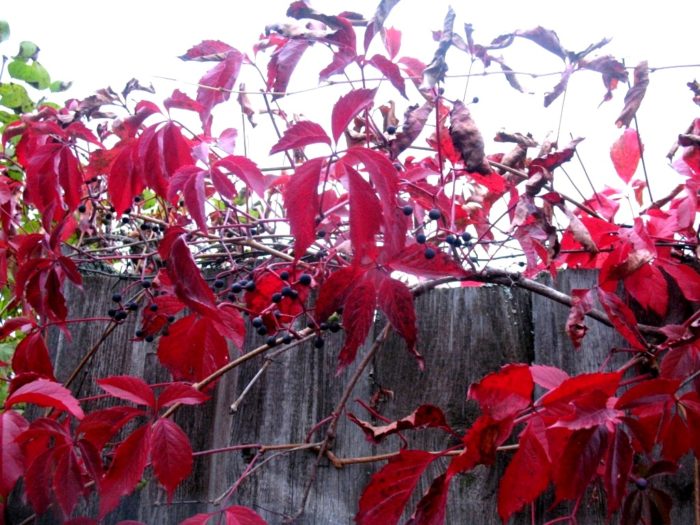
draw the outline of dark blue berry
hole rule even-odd
[[[282,294],[278,292],[279,293],[274,293],[271,298],[272,302],[277,303],[279,303],[282,299],[283,298]]]
[[[293,339],[291,335],[289,334],[285,334],[282,339],[282,343],[285,344],[289,344],[291,343]]]
[[[227,299],[230,301],[235,301],[237,297],[236,298],[236,294],[232,293],[228,293],[230,294],[227,294]]]
[[[332,333],[336,333],[341,330],[341,327],[339,323],[337,322],[332,322],[329,327],[329,329]]]
[[[410,205],[405,205],[402,207],[402,211],[404,215],[409,216],[413,213],[413,207]]]
[[[241,292],[243,288],[241,284],[237,282],[238,283],[234,283],[231,287],[231,292],[235,294],[239,293]]]
[[[472,235],[468,232],[463,232],[461,235],[462,240],[466,243],[470,242],[472,239]]]
[[[396,126],[390,125],[388,127],[387,125],[386,132],[389,134],[395,134],[397,129]]]
[[[142,281],[141,282],[141,286],[145,289],[147,289],[151,288],[152,284],[153,283],[149,280],[144,280]]]
[[[267,334],[267,328],[264,326],[260,326],[257,330],[258,335],[263,336]]]
[[[142,330],[137,330],[135,333],[135,337],[139,338],[143,337],[144,333],[144,331]]]
[[[158,310],[158,305],[154,303],[152,304],[150,304],[149,307],[150,311],[155,312]]]
[[[262,326],[263,326],[263,321],[262,317],[258,316],[252,319],[252,323],[253,327],[258,328]]]
[[[640,477],[635,480],[635,483],[638,489],[643,490],[647,488],[648,486],[648,482],[646,478]]]
[[[138,310],[138,306],[136,302],[130,301],[125,305],[127,310],[131,311],[135,311]]]
[[[446,236],[445,240],[447,244],[455,246],[459,243],[458,239],[455,235],[451,234],[450,234]]]
[[[429,211],[428,217],[432,220],[437,220],[441,218],[441,213],[439,209],[435,208],[434,208]]]
[[[127,318],[128,315],[127,312],[122,310],[117,312],[116,313],[114,317],[115,320],[117,321],[121,321]]]
[[[416,235],[416,242],[420,244],[424,244],[426,241],[426,235],[422,233],[420,233]]]
[[[83,204],[81,204],[80,206],[79,204],[78,211],[81,213],[85,213],[87,209],[85,205]]]
[[[217,279],[216,281],[215,279],[214,286],[216,288],[223,288],[225,284],[224,280],[222,279]]]
[[[289,273],[288,271],[284,271],[279,274],[279,275],[282,280],[288,280],[289,278]]]
[[[255,282],[252,280],[251,280],[247,282],[245,286],[246,291],[247,291],[251,292],[255,290]]]
[[[320,238],[324,238],[326,235],[326,231],[322,230],[319,230],[317,233],[317,237]]]
[[[109,317],[115,317],[117,310],[115,309],[109,309],[107,313]]]
[[[281,291],[281,295],[287,297],[291,297],[293,294],[293,289],[289,286],[284,286]]]
[[[277,345],[277,338],[274,336],[269,336],[266,340],[266,345],[270,347],[273,347]]]
[[[121,302],[122,298],[121,294],[117,293],[114,293],[112,296],[112,301],[117,303]]]
[[[168,323],[172,323],[176,320],[175,316],[171,316],[173,315],[169,316],[168,315],[167,321]]]
[[[154,336],[152,335],[148,335],[144,338],[146,342],[150,343],[154,341]]]
[[[319,349],[324,347],[325,342],[322,337],[318,336],[314,341],[314,347]]]
[[[425,249],[424,255],[426,259],[431,259],[435,257],[436,253],[434,249],[429,247]]]
[[[300,284],[307,286],[311,284],[312,280],[312,279],[311,275],[305,273],[300,276],[299,280]]]

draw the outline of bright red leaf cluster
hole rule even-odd
[[[512,151],[493,153],[466,103],[446,97],[448,51],[453,47],[487,69],[495,63],[514,90],[523,91],[515,72],[500,54],[525,38],[563,61],[561,77],[544,99],[545,107],[561,96],[576,70],[601,73],[607,102],[629,70],[611,55],[592,56],[608,43],[604,39],[577,53],[564,48],[555,32],[542,27],[503,34],[487,45],[474,42],[471,24],[460,35],[449,10],[429,62],[399,56],[402,34],[384,23],[398,1],[382,0],[370,20],[356,13],[326,14],[294,1],[286,14],[295,22],[267,27],[251,57],[223,42],[208,40],[192,47],[180,58],[209,64],[193,97],[177,89],[161,104],[129,99],[144,88],[132,80],[121,94],[106,88],[94,96],[17,116],[3,128],[0,162],[0,284],[5,295],[0,339],[16,343],[0,423],[0,511],[21,478],[24,497],[36,514],[51,513],[64,523],[94,523],[108,516],[150,471],[171,502],[178,485],[192,473],[194,458],[189,436],[169,417],[179,406],[204,404],[219,377],[236,366],[231,347],[246,355],[245,336],[251,329],[265,338],[259,354],[279,345],[294,345],[313,333],[319,349],[327,332],[344,331],[337,372],[356,362],[378,314],[384,317],[422,368],[413,296],[443,283],[527,285],[536,274],[567,268],[597,269],[597,286],[565,295],[540,285],[529,287],[571,307],[565,329],[575,349],[584,343],[590,317],[606,322],[623,337],[630,359],[622,368],[572,376],[546,364],[507,364],[469,387],[468,397],[479,405],[481,414],[463,434],[457,433],[440,407],[423,404],[400,420],[389,421],[370,407],[374,423],[346,414],[374,442],[431,427],[457,439],[456,446],[435,452],[402,448],[373,475],[358,504],[357,524],[396,524],[407,511],[412,524],[444,524],[448,491],[455,476],[511,455],[498,489],[498,513],[504,523],[552,487],[555,501],[579,502],[592,482],[604,487],[608,514],[630,524],[668,521],[670,498],[648,481],[673,472],[683,455],[700,455],[700,313],[697,216],[700,184],[700,118],[678,140],[672,166],[685,179],[670,195],[653,202],[645,202],[648,181],[639,174],[644,142],[632,124],[649,85],[649,66],[638,64],[616,125],[625,128],[608,152],[621,182],[578,202],[554,184],[563,166],[575,157],[580,138],[563,147],[525,133],[498,133],[493,142],[512,144]],[[47,335],[52,326],[70,335],[71,325],[84,322],[103,330],[103,340],[131,316],[140,320],[132,340],[156,344],[158,361],[173,379],[157,386],[126,374],[100,378],[96,385],[111,402],[103,409],[75,397],[71,380],[58,383]],[[241,112],[254,124],[253,96],[238,84],[242,72],[267,56],[261,99],[278,132],[265,151],[286,156],[279,172],[235,151],[239,130],[219,126],[217,108],[236,93]],[[318,72],[320,80],[359,76],[328,108],[329,123],[289,117],[282,108],[294,70],[312,45],[331,53]],[[73,319],[65,288],[82,285],[83,275],[96,270],[130,272],[135,279],[115,292],[107,316]],[[259,524],[265,521],[251,509],[229,504],[219,511],[189,517],[182,525],[216,523]],[[439,459],[446,464],[414,509],[405,508],[424,472]],[[491,264],[500,250],[522,259],[522,271],[512,272]],[[79,502],[95,493],[99,502],[94,519],[75,515]],[[680,305],[687,317],[678,324],[665,323],[669,310]],[[634,217],[623,219],[620,203],[629,192]],[[396,116],[396,95],[411,102],[401,120]],[[174,118],[174,113],[199,122],[199,130]],[[639,324],[640,316],[656,319],[655,327]],[[116,118],[110,106],[122,106],[126,113]]]

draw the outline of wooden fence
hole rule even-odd
[[[582,349],[574,351],[563,329],[569,308],[516,288],[488,286],[480,288],[437,289],[417,298],[419,349],[425,357],[425,371],[420,371],[399,337],[391,336],[357,386],[351,399],[368,400],[380,387],[394,393],[378,409],[389,418],[402,418],[421,404],[432,403],[445,409],[450,424],[457,430],[465,430],[478,414],[475,404],[465,401],[468,385],[510,361],[556,365],[571,373],[597,370],[611,348],[621,343],[613,330],[591,319]],[[336,377],[336,358],[344,334],[327,334],[325,348],[317,349],[309,342],[275,358],[232,415],[229,408],[264,364],[264,357],[253,359],[221,379],[208,405],[181,408],[174,417],[191,438],[194,450],[209,450],[237,444],[282,444],[303,442],[312,427],[331,413],[353,368]],[[166,505],[164,492],[153,481],[126,499],[105,523],[131,518],[152,525],[172,525],[196,513],[216,510],[212,502],[221,498],[245,470],[254,450],[246,449],[195,458],[195,473],[177,489],[172,505]],[[228,502],[252,507],[272,524],[282,523],[296,512],[317,453],[307,450],[282,453],[270,451],[260,459],[266,463],[243,481]],[[296,523],[326,525],[352,524],[363,488],[382,462],[351,464],[338,469],[325,460],[321,464],[303,516]],[[95,378],[124,373],[141,376],[149,382],[167,381],[167,375],[156,361],[156,343],[132,343],[137,319],[130,319],[111,335],[79,378],[79,397],[96,394]],[[481,467],[454,480],[449,494],[447,524],[499,525],[496,509],[497,480],[510,458],[503,453],[494,468]],[[92,327],[75,326],[71,341],[56,333],[51,345],[57,365],[59,381],[64,379],[101,334]],[[123,285],[115,278],[86,278],[84,292],[72,292],[71,317],[98,315],[109,310],[111,293]],[[368,442],[358,427],[342,417],[333,453],[340,458],[367,456],[398,450],[400,442],[393,436],[377,447]],[[693,524],[692,461],[665,486],[675,500],[671,523]],[[592,488],[578,515],[580,525],[607,524],[600,488]],[[452,443],[443,431],[406,432],[410,446],[437,451]],[[559,275],[556,286],[563,291],[590,286],[594,279],[589,272],[570,272]],[[567,506],[550,509],[551,498],[536,509],[539,517],[547,509],[547,519],[566,514]],[[423,479],[408,508],[412,508],[432,478]],[[348,408],[362,419],[370,419],[361,407],[352,401]],[[16,504],[14,518],[18,524],[27,510]],[[529,514],[512,519],[512,523],[531,524]],[[256,347],[261,340],[249,336],[246,348]],[[53,523],[51,516],[44,516],[39,523]],[[379,320],[374,331],[378,332],[385,322]]]

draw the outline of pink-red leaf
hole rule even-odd
[[[521,434],[518,441],[518,448],[499,483],[498,500],[498,513],[505,524],[513,514],[535,500],[548,486],[550,477],[550,468],[548,456],[533,427],[538,421],[541,427],[541,419],[534,419]]]
[[[402,77],[400,68],[393,62],[384,56],[376,53],[368,62],[380,71],[385,76],[404,98],[407,98],[405,90],[405,82],[403,77]]]
[[[131,376],[112,376],[96,380],[98,385],[109,394],[115,397],[142,405],[146,405],[150,408],[155,408],[156,404],[153,392],[146,382],[140,378]]]
[[[245,507],[236,505],[232,505],[224,510],[224,514],[226,518],[226,525],[267,525],[267,522],[254,511],[252,509]]]
[[[575,431],[569,439],[560,460],[555,466],[553,477],[557,502],[564,500],[573,500],[580,497],[598,469],[599,463],[607,449],[608,431],[603,427],[593,427]]]
[[[427,278],[452,277],[462,277],[468,274],[455,259],[435,246],[427,244],[421,244],[415,243],[406,247],[391,260],[388,264],[391,269],[408,273],[421,277]],[[424,254],[427,247],[433,248],[435,255],[432,259],[426,258]]]
[[[520,364],[510,364],[503,367],[498,371],[488,375],[479,382],[471,385],[468,392],[468,399],[472,399],[477,401],[483,413],[490,415],[494,420],[503,420],[514,416],[531,405],[534,384],[530,370],[528,365]]]
[[[376,93],[377,89],[372,89],[360,88],[352,91],[343,96],[335,103],[332,113],[332,132],[333,140],[337,143],[339,138],[351,122],[353,118],[362,111],[370,108],[374,101],[374,97]]]
[[[373,270],[364,274],[354,287],[349,291],[343,307],[343,322],[346,332],[345,342],[338,357],[338,372],[342,371],[345,367],[354,361],[358,349],[365,340],[373,323],[377,298],[376,281]]]
[[[189,439],[180,427],[170,419],[159,418],[152,427],[151,444],[152,450],[151,455],[154,472],[159,482],[165,487],[168,497],[168,502],[172,502],[172,497],[176,486],[191,474],[193,462],[192,451]]]
[[[607,498],[607,504],[608,518],[621,507],[623,499],[627,491],[627,484],[632,466],[633,462],[634,452],[627,434],[621,427],[617,427],[614,435],[610,442],[608,453],[606,459],[604,481]]]
[[[214,166],[216,168],[223,167],[233,173],[258,195],[262,198],[269,185],[268,179],[264,175],[255,162],[252,161],[246,157],[242,156],[230,155],[216,162]]]
[[[591,373],[578,375],[565,380],[560,385],[549,392],[540,399],[536,404],[546,407],[555,407],[565,405],[594,391],[598,391],[608,397],[612,396],[618,388],[621,376],[619,372],[611,373]]]
[[[384,313],[394,329],[405,341],[409,351],[417,358],[421,369],[423,366],[423,358],[415,349],[417,336],[416,317],[413,296],[408,287],[402,282],[392,278],[386,274],[379,287],[378,294],[378,306]]]
[[[24,460],[24,456],[19,444],[16,440],[18,436],[28,428],[28,423],[19,413],[13,410],[5,410],[0,415],[0,495],[5,502],[9,494],[17,481],[25,472]]]
[[[200,114],[203,125],[208,126],[208,122],[212,109],[217,105],[229,99],[238,76],[243,59],[243,55],[239,52],[235,50],[231,50],[226,54],[224,59],[213,68],[206,73],[200,80],[196,99],[204,108]]]
[[[371,185],[366,181],[352,168],[339,162],[336,172],[346,171],[349,183],[350,222],[350,237],[354,253],[354,260],[361,264],[365,255],[374,258],[376,247],[375,235],[379,232],[382,221],[382,210],[380,202]]]
[[[359,504],[359,510],[355,518],[357,525],[371,525],[382,524],[391,525],[397,523],[406,505],[420,478],[426,469],[438,456],[425,451],[415,450],[402,450],[399,454],[391,459],[381,470],[374,474],[362,495]]]
[[[173,176],[168,193],[169,200],[173,200],[174,196],[179,192],[181,192],[188,210],[200,230],[206,233],[207,229],[207,225],[205,209],[205,199],[206,201],[204,178],[206,172],[197,166],[191,165],[187,165],[180,168]]]
[[[221,41],[215,40],[205,40],[189,49],[185,54],[180,56],[179,58],[186,61],[220,61],[230,53],[237,52],[233,47]]]
[[[321,126],[311,121],[299,121],[286,130],[280,140],[274,145],[270,151],[270,155],[286,150],[296,148],[302,148],[308,145],[313,144],[322,143],[330,145],[331,140]]]
[[[133,432],[117,447],[110,467],[99,484],[100,501],[99,506],[99,515],[101,519],[116,507],[122,497],[131,493],[139,482],[147,463],[151,446],[151,425],[143,425]]]
[[[76,419],[82,419],[84,415],[83,411],[77,399],[75,399],[70,391],[58,383],[44,379],[39,379],[30,383],[24,385],[9,395],[5,403],[5,407],[9,408],[19,403],[32,403],[40,406],[51,407],[68,412],[73,415]]]
[[[201,112],[204,108],[202,104],[192,99],[187,95],[176,88],[170,97],[166,98],[163,103],[164,107],[169,110],[175,108],[193,111],[197,113]]]
[[[323,157],[310,160],[298,167],[286,186],[284,194],[284,203],[290,225],[291,232],[295,239],[294,246],[295,258],[299,259],[303,256],[308,248],[315,240],[315,219],[319,211],[318,185],[324,161]]]
[[[158,408],[167,407],[175,404],[194,405],[203,403],[208,400],[208,396],[196,389],[190,384],[180,382],[170,384],[164,388],[158,397]]]
[[[611,148],[610,155],[614,166],[617,173],[624,182],[628,183],[636,171],[640,160],[642,151],[640,147],[641,143],[636,130],[628,128],[622,134],[615,142]]]
[[[631,309],[615,294],[604,290],[598,286],[597,291],[599,300],[614,327],[627,341],[632,347],[639,350],[645,350],[646,344],[637,326],[637,321]]]
[[[324,322],[337,310],[342,307],[350,290],[354,284],[360,272],[356,266],[352,266],[339,269],[331,274],[322,284],[319,290],[318,298],[315,304],[315,318],[319,323]]]
[[[415,511],[407,523],[407,525],[444,525],[445,521],[446,505],[450,481],[452,477],[446,474],[442,474],[433,480],[428,490],[420,500]]]
[[[531,365],[530,370],[533,380],[537,385],[548,390],[556,388],[563,382],[569,378],[568,374],[562,370],[555,367],[544,365]]]
[[[276,49],[272,55],[268,63],[267,80],[267,86],[273,93],[272,99],[275,100],[282,97],[286,94],[287,87],[289,83],[291,75],[304,53],[312,43],[305,39],[289,39],[281,46]]]

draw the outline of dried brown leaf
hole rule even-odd
[[[419,89],[422,91],[428,91],[434,87],[436,83],[443,80],[448,68],[445,59],[446,52],[452,44],[453,38],[453,26],[455,18],[455,12],[450,6],[443,22],[443,28],[438,46],[432,61],[423,71],[423,81]]]
[[[642,61],[635,67],[634,74],[634,84],[628,91],[625,97],[625,104],[622,112],[616,121],[617,127],[628,127],[635,116],[645,95],[649,80],[648,74],[649,72],[647,61]]]
[[[460,154],[468,172],[477,172],[483,174],[491,173],[490,167],[485,158],[484,149],[484,141],[482,136],[472,118],[469,110],[460,100],[454,102],[453,108],[450,114],[451,125],[449,131],[452,142],[455,148]]]
[[[395,140],[391,142],[391,157],[395,158],[415,141],[422,131],[430,114],[434,108],[435,104],[433,99],[428,99],[421,106],[415,105],[409,107],[404,116],[404,121],[401,129],[397,134]]]

